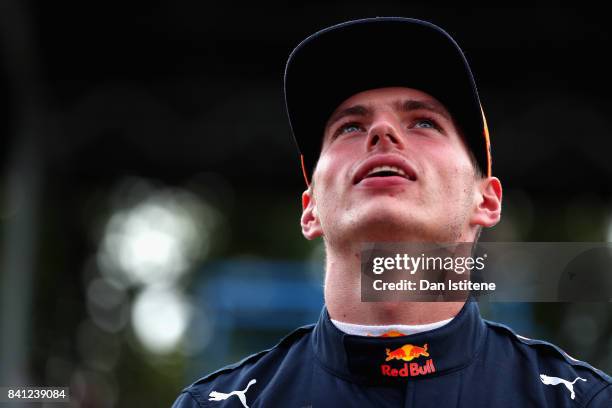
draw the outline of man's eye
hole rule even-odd
[[[363,128],[357,123],[348,123],[344,125],[340,126],[336,132],[337,135],[347,133],[351,133],[363,131]]]
[[[427,119],[421,119],[417,121],[416,122],[414,126],[414,127],[421,128],[429,128],[436,129],[438,128],[434,121]]]

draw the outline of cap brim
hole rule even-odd
[[[387,87],[405,87],[417,89],[430,94],[445,105],[461,129],[483,172],[488,175],[490,167],[489,142],[485,140],[485,124],[474,79],[464,54],[454,40],[442,29],[425,21],[399,17],[378,17],[347,22],[321,30],[302,41],[292,52],[286,65],[284,81],[285,102],[294,138],[303,159],[304,171],[311,175],[319,156],[325,124],[336,108],[350,96],[366,90]]]

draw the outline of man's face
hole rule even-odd
[[[418,90],[397,87],[376,89],[355,94],[341,104],[331,116],[325,128],[322,150],[313,178],[313,191],[308,201],[318,227],[314,235],[324,235],[327,241],[340,243],[347,240],[396,241],[406,240],[447,241],[472,240],[467,236],[476,226],[471,225],[474,211],[478,204],[480,178],[476,176],[467,148],[449,113],[441,103],[431,96]]]

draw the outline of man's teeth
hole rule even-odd
[[[366,177],[367,177],[375,173],[384,172],[393,172],[398,174],[402,176],[406,175],[404,171],[400,168],[393,166],[379,166],[370,170],[366,175]]]

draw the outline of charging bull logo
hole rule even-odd
[[[423,365],[413,362],[409,364],[406,363],[420,357],[429,357],[428,346],[426,343],[421,347],[410,344],[406,344],[399,348],[392,350],[386,348],[386,362],[393,360],[405,361],[402,367],[396,368],[388,364],[381,364],[381,371],[383,376],[398,377],[412,377],[434,373],[436,370],[432,359],[428,359]]]
[[[427,351],[428,345],[426,344],[422,347],[415,346],[410,344],[406,344],[399,348],[394,350],[386,349],[386,353],[387,357],[385,361],[389,361],[394,359],[406,361],[410,361],[420,356],[429,357],[429,353]]]

